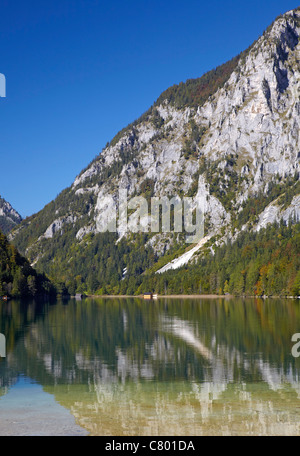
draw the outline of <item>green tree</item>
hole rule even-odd
[[[300,296],[300,270],[299,270],[296,275],[292,288],[292,292],[294,296]]]

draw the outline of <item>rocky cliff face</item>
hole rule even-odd
[[[298,12],[292,11],[276,21],[272,28],[262,36],[252,48],[244,62],[240,62],[237,68],[223,88],[198,112],[199,119],[206,122],[210,127],[211,134],[202,150],[203,154],[212,161],[217,162],[220,169],[226,169],[226,156],[231,154],[239,163],[237,170],[239,177],[248,177],[249,182],[243,185],[239,196],[236,200],[238,204],[249,195],[265,187],[267,183],[278,177],[285,177],[299,171],[299,64],[299,25]]]
[[[66,258],[73,258],[74,250],[81,250],[82,257],[90,235],[101,236],[101,220],[113,221],[115,207],[119,210],[119,192],[127,190],[128,200],[141,195],[149,201],[151,196],[183,199],[187,197],[192,198],[192,208],[201,207],[205,212],[204,236],[219,244],[229,237],[235,238],[242,229],[259,230],[270,222],[283,218],[286,222],[300,218],[299,179],[300,143],[299,139],[300,121],[300,9],[289,12],[278,18],[248,50],[232,61],[228,69],[221,70],[221,82],[213,93],[204,92],[198,104],[198,82],[194,81],[171,88],[138,120],[120,132],[92,163],[77,176],[72,186],[64,191],[38,214],[24,221],[11,236],[16,245],[36,264],[43,258],[56,263],[55,239],[72,235],[72,252],[66,252]],[[147,241],[158,257],[165,255],[176,242],[184,246],[184,237],[177,233],[153,233],[149,230]],[[121,225],[117,211],[116,223],[117,231],[116,242],[125,239],[132,240],[132,234]],[[214,87],[217,76],[209,75],[208,87]],[[128,224],[134,221],[135,214],[128,210]],[[205,242],[201,241],[193,253],[199,253]],[[183,92],[187,94],[183,102],[179,95]],[[189,262],[193,255],[188,255]]]
[[[22,218],[18,212],[12,208],[12,206],[0,196],[0,230],[5,234],[6,234],[14,227],[22,221]]]

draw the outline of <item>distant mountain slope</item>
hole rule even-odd
[[[300,9],[298,8],[279,17],[247,51],[198,79],[190,80],[167,89],[144,115],[117,134],[107,146],[76,178],[72,186],[66,189],[40,212],[24,220],[10,235],[10,239],[38,270],[48,272],[54,279],[64,281],[69,289],[92,292],[136,292],[137,276],[142,278],[150,271],[157,271],[184,254],[193,246],[187,243],[184,232],[125,232],[118,212],[116,216],[117,233],[101,233],[101,220],[114,221],[114,204],[120,210],[119,190],[127,191],[128,198],[143,196],[149,204],[151,197],[175,197],[181,201],[186,197],[192,198],[192,209],[205,204],[205,231],[211,253],[222,243],[233,242],[243,230],[257,232],[269,224],[283,220],[285,224],[297,222],[300,218],[300,192],[299,181],[300,159]],[[207,248],[205,244],[192,255],[185,255],[190,263]],[[129,224],[134,221],[135,213],[129,210]]]
[[[10,230],[22,221],[22,218],[18,212],[12,208],[12,206],[5,199],[0,196],[0,229],[3,233],[7,234]]]

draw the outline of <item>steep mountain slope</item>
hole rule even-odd
[[[22,221],[22,218],[18,212],[12,208],[12,206],[5,199],[0,196],[0,229],[3,233],[7,234],[10,230]]]
[[[283,219],[285,223],[300,220],[299,170],[300,150],[299,134],[300,124],[300,8],[280,16],[249,49],[229,62],[199,78],[172,87],[163,93],[149,110],[136,121],[121,131],[92,163],[76,177],[74,183],[37,214],[26,219],[11,235],[13,242],[39,269],[65,281],[70,291],[78,290],[101,291],[105,287],[110,292],[135,291],[135,277],[158,271],[183,254],[177,266],[184,264],[184,258],[193,261],[205,248],[205,241],[209,241],[210,249],[228,240],[234,241],[240,232],[246,230],[259,231],[270,223]],[[143,228],[137,234],[130,230],[137,218],[136,206],[128,207],[128,227],[124,221],[120,190],[124,191],[129,199],[143,195],[150,209],[150,197],[169,198],[175,197],[180,204],[185,196],[191,198],[191,209],[200,209],[205,212],[204,239],[196,246],[187,242],[185,230],[174,230],[175,220],[167,232],[151,232],[146,213],[141,221]],[[103,232],[103,221],[116,226],[116,233]],[[186,252],[193,248],[192,255]]]

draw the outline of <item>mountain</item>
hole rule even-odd
[[[300,125],[300,7],[277,18],[257,41],[245,51],[228,62],[197,79],[192,79],[169,88],[157,100],[140,118],[119,132],[94,160],[76,178],[72,186],[62,191],[59,196],[38,213],[24,220],[10,235],[10,239],[38,270],[45,272],[58,282],[64,282],[69,292],[86,291],[93,293],[132,293],[146,289],[147,277],[164,277],[166,273],[194,264],[208,257],[213,262],[213,254],[223,245],[236,243],[245,232],[252,233],[256,240],[269,224],[292,225],[300,220],[300,188],[299,177],[300,143],[299,139]],[[170,210],[171,224],[163,231],[156,228],[149,229],[149,210],[152,196],[174,202]],[[191,240],[186,237],[199,212],[204,213],[204,232]],[[232,285],[230,270],[223,278],[220,286],[210,286],[210,291]],[[190,213],[194,210],[194,220],[184,211],[185,198],[189,198]],[[158,219],[169,215],[166,205]],[[292,267],[293,281],[298,267],[297,261]],[[263,264],[257,264],[258,279]],[[164,291],[171,290],[163,279]],[[288,236],[297,238],[297,234],[289,232]],[[107,225],[111,232],[104,232]]]
[[[22,218],[18,212],[12,208],[12,206],[5,199],[0,196],[0,229],[3,233],[7,234],[10,230],[22,221]]]

